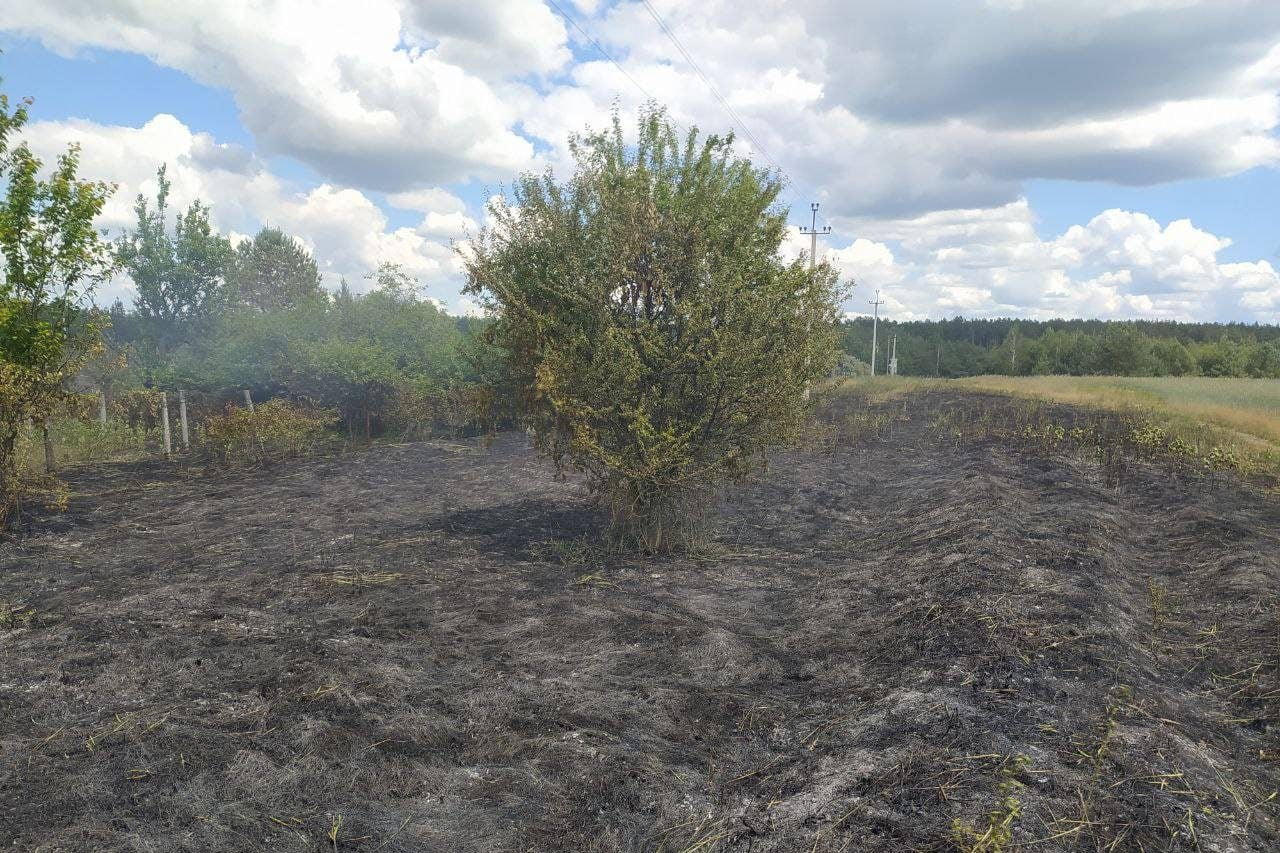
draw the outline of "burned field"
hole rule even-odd
[[[817,449],[776,457],[767,475],[724,495],[716,531],[701,552],[676,559],[611,555],[594,538],[602,520],[576,483],[558,483],[522,437],[387,446],[258,472],[147,464],[85,469],[67,475],[74,492],[68,511],[36,519],[24,540],[0,547],[0,848],[30,850],[554,851],[1153,850],[1280,850],[1280,500],[1226,477],[968,433],[963,424],[1016,417],[1006,398],[933,393],[883,401],[871,419],[833,405]]]

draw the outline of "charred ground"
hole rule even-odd
[[[956,423],[1016,416],[1006,399],[934,392],[880,403],[874,423],[834,404],[819,450],[776,457],[764,478],[725,495],[717,531],[703,553],[674,560],[609,555],[593,538],[601,522],[577,483],[558,483],[521,437],[386,446],[263,472],[136,464],[76,470],[69,511],[37,520],[25,538],[0,549],[0,846],[26,850],[633,851],[943,850],[1006,826],[1011,850],[1264,850],[1280,848],[1280,609],[1280,512],[1276,498],[1226,478],[970,435]]]

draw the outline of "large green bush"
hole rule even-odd
[[[804,420],[806,384],[826,376],[836,360],[836,273],[828,266],[781,259],[787,212],[776,204],[781,185],[775,177],[734,155],[731,138],[678,136],[661,110],[644,110],[635,143],[627,142],[616,116],[611,130],[571,141],[577,171],[563,184],[546,175],[521,177],[509,199],[490,205],[494,225],[479,235],[466,259],[469,291],[484,300],[495,317],[484,333],[501,354],[522,416],[557,463],[578,467],[607,498],[618,537],[654,550],[681,545],[691,533],[689,525],[716,480],[741,478],[756,466],[767,449],[795,438]]]

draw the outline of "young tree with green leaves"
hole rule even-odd
[[[294,307],[303,302],[321,298],[321,279],[315,259],[299,242],[278,228],[264,227],[252,239],[241,242],[237,247],[229,278],[232,289],[240,302],[263,311]]]
[[[164,165],[157,172],[158,190],[154,205],[141,194],[136,198],[136,228],[120,238],[116,245],[117,258],[136,286],[135,309],[150,328],[151,343],[162,354],[227,308],[232,298],[226,279],[235,254],[228,240],[216,232],[209,219],[209,208],[196,199],[186,211],[177,214],[171,234],[168,223],[168,200],[171,187]]]
[[[618,538],[653,551],[683,546],[695,532],[691,524],[717,480],[743,478],[760,463],[766,450],[797,438],[806,415],[805,387],[827,375],[836,360],[837,275],[829,265],[783,260],[780,250],[786,233],[786,210],[776,203],[782,186],[776,176],[733,154],[732,137],[677,135],[663,110],[649,106],[640,114],[638,140],[627,142],[616,114],[611,130],[570,140],[577,170],[562,184],[550,174],[521,176],[510,197],[489,206],[494,224],[480,233],[465,256],[469,292],[478,296],[494,316],[484,335],[500,354],[517,394],[519,413],[557,464],[575,466],[607,498]]]
[[[0,180],[5,181],[0,203],[0,368],[0,520],[6,519],[18,494],[15,448],[21,426],[29,418],[40,422],[66,390],[66,382],[100,340],[100,329],[84,312],[85,297],[113,271],[111,250],[94,224],[113,188],[107,184],[78,179],[79,150],[73,145],[60,155],[47,177],[42,177],[44,165],[24,142],[10,148],[10,141],[26,122],[29,100],[10,111],[8,98],[0,92]]]

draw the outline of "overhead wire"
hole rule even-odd
[[[790,188],[795,181],[775,160],[699,65],[674,32],[648,0],[640,0],[648,13],[695,73],[704,83],[713,97],[722,107],[734,123],[742,130],[743,134],[752,145],[784,179],[784,191],[797,205],[797,211],[806,207]],[[651,94],[572,16],[555,0],[546,1],[589,42],[608,61],[649,100],[655,100]]]

